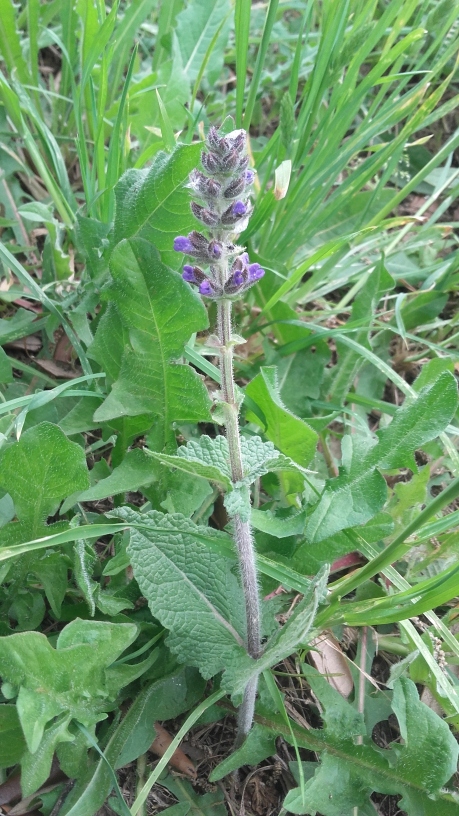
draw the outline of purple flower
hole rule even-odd
[[[248,185],[252,184],[254,180],[255,176],[255,175],[254,171],[249,169],[245,171],[245,183]]]
[[[193,251],[193,246],[191,242],[188,237],[183,236],[179,236],[174,239],[174,250],[178,252],[189,253]]]
[[[221,257],[222,253],[222,246],[216,241],[211,241],[208,246],[209,252],[214,259],[218,259]]]
[[[183,268],[182,278],[186,281],[191,283],[195,283],[196,281],[194,273],[194,267],[190,265],[185,265]]]
[[[199,287],[199,291],[201,295],[210,296],[214,294],[214,291],[209,281],[206,279],[201,283]]]
[[[253,263],[248,266],[248,274],[250,282],[254,282],[258,280],[264,276],[265,272],[262,268],[259,263]]]
[[[246,214],[247,210],[247,207],[245,203],[241,201],[237,201],[233,204],[232,209],[232,211],[235,216],[240,217],[241,217]]]

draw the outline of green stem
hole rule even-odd
[[[220,361],[222,392],[232,482],[237,483],[243,479],[243,467],[238,417],[239,410],[236,398],[233,371],[233,347],[231,333],[231,311],[232,305],[230,300],[221,300],[217,306],[217,326],[220,345]],[[235,544],[237,552],[245,602],[247,638],[247,652],[255,660],[261,655],[261,619],[256,562],[250,523],[236,514],[233,519]],[[253,719],[258,680],[257,676],[247,685],[239,712],[237,745],[241,743],[250,729]]]

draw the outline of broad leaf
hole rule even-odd
[[[116,246],[122,239],[141,237],[153,243],[160,252],[163,262],[172,268],[178,268],[182,257],[172,250],[174,237],[185,234],[197,226],[189,207],[189,196],[185,186],[191,171],[198,165],[202,144],[193,145],[179,145],[172,154],[160,153],[155,157],[151,166],[144,170],[129,169],[121,178],[115,187],[116,207],[112,239],[112,245]]]
[[[0,768],[7,768],[12,766],[19,762],[26,746],[22,729],[19,720],[16,706],[12,704],[4,704],[0,704]]]
[[[226,437],[220,435],[214,439],[204,435],[197,441],[192,440],[179,448],[176,456],[153,453],[155,457],[165,464],[201,478],[214,482],[226,490],[225,505],[230,516],[239,515],[245,522],[249,519],[251,510],[249,486],[259,477],[271,471],[292,471],[297,474],[299,469],[291,459],[278,453],[270,442],[265,443],[258,437],[241,437],[241,450],[243,466],[243,479],[232,484],[229,460],[229,449]]]
[[[307,637],[312,627],[319,603],[325,599],[328,569],[323,569],[314,581],[286,623],[274,633],[265,646],[261,657],[254,661],[228,668],[226,676],[234,693],[242,693],[250,678],[277,664],[292,654],[299,645],[307,643]]]
[[[190,520],[178,515],[165,515],[152,510],[141,515],[125,507],[111,513],[130,523],[141,522],[145,530],[131,529],[128,551],[136,578],[143,594],[147,599],[152,613],[169,632],[166,643],[182,663],[197,667],[206,680],[232,665],[249,660],[244,647],[244,607],[241,589],[232,569],[234,562],[209,550],[199,539],[208,532],[214,536],[216,531],[194,525]]]
[[[146,752],[154,738],[154,724],[156,720],[166,720],[178,716],[198,701],[203,691],[203,682],[195,670],[188,668],[181,668],[171,674],[167,673],[160,679],[148,684],[136,697],[126,715],[112,731],[104,751],[105,756],[114,768],[119,768]],[[86,766],[66,800],[63,812],[72,816],[88,816],[95,813],[101,808],[112,788],[113,781],[106,763],[100,758],[96,763]],[[70,776],[76,775],[71,755],[73,745],[61,744],[58,749],[58,756],[62,769]],[[83,753],[86,754],[87,748],[83,745]]]
[[[30,769],[30,782],[26,776],[22,781],[23,793],[31,793],[47,778],[56,742],[70,739],[67,728],[72,717],[87,726],[91,726],[105,717],[120,687],[133,679],[131,675],[112,677],[108,668],[133,641],[138,633],[135,624],[123,624],[77,620],[65,626],[59,635],[55,650],[44,635],[36,632],[26,632],[0,638],[0,675],[17,690],[17,709],[27,745],[24,761],[26,769]],[[40,763],[40,781],[32,758],[41,747],[44,740]]]
[[[159,453],[151,454],[165,464],[183,471],[219,484],[227,490],[231,490],[232,485],[229,461],[229,451],[227,439],[221,435],[213,439],[203,434],[198,440],[192,440],[178,449],[177,454],[173,456]],[[271,471],[283,470],[297,472],[298,468],[292,460],[285,456],[279,454],[272,443],[265,443],[258,437],[241,437],[241,449],[243,465],[243,479],[236,484],[248,486],[261,476]]]
[[[316,432],[305,422],[290,412],[284,405],[280,396],[277,375],[277,369],[273,367],[264,367],[246,388],[246,393],[259,407],[263,413],[266,421],[265,433],[268,439],[273,442],[277,449],[292,459],[302,467],[306,467],[311,461],[314,456],[318,437]],[[248,410],[248,419],[260,424],[258,417]]]
[[[321,498],[311,514],[306,529],[306,534],[310,541],[321,541],[348,527],[363,524],[379,512],[385,502],[387,491],[385,481],[376,468],[387,470],[402,467],[410,467],[415,470],[414,451],[443,431],[453,417],[457,407],[457,387],[454,377],[448,372],[443,372],[431,386],[423,389],[415,402],[407,402],[396,412],[390,425],[377,433],[378,441],[369,451],[367,442],[354,445],[351,463],[340,476],[328,481]]]
[[[3,450],[0,456],[0,485],[12,496],[18,521],[7,525],[0,530],[0,545],[7,546],[49,534],[51,530],[45,523],[47,517],[55,513],[61,500],[77,490],[85,489],[90,484],[84,452],[81,446],[68,440],[60,428],[50,423],[44,422],[25,432],[18,442]]]
[[[163,447],[170,434],[170,426],[173,421],[195,422],[210,419],[210,401],[203,383],[191,367],[174,362],[182,355],[184,346],[192,333],[207,327],[207,314],[201,301],[178,275],[163,266],[151,244],[141,239],[121,242],[112,254],[110,267],[113,280],[107,291],[107,297],[116,307],[122,323],[128,331],[130,344],[124,349],[118,378],[106,400],[95,413],[95,419],[106,421],[116,417],[152,414],[156,416],[155,431],[159,447]]]

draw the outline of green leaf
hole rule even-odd
[[[295,535],[299,535],[303,532],[305,524],[305,513],[301,512],[294,515],[283,518],[275,515],[269,510],[262,510],[252,509],[251,518],[251,523],[254,528],[277,538],[283,538]]]
[[[21,759],[21,789],[24,796],[31,795],[41,787],[48,778],[56,748],[60,743],[73,741],[73,735],[69,732],[68,727],[71,719],[71,715],[61,714],[45,728],[41,741],[37,749],[32,753],[29,748],[26,748]]]
[[[207,528],[196,526],[193,522],[178,515],[165,515],[152,510],[141,515],[122,507],[115,514],[129,524],[140,520],[145,527],[143,531],[132,529],[128,549],[135,576],[143,595],[147,598],[151,612],[169,632],[166,643],[181,662],[198,668],[204,678],[208,679],[231,665],[248,659],[244,646],[244,622],[242,591],[232,569],[234,562],[209,550],[198,538],[206,535]],[[215,530],[208,533],[215,536]]]
[[[365,328],[355,333],[353,340],[370,349],[369,337],[378,303],[382,296],[394,287],[393,279],[386,270],[383,258],[375,267],[358,293],[353,303],[349,322],[356,322],[361,321],[367,324]],[[360,367],[365,363],[364,358],[355,351],[339,343],[338,338],[336,344],[338,352],[338,364],[332,372],[336,372],[329,387],[328,392],[334,404],[341,404],[348,392]]]
[[[157,477],[152,467],[151,460],[141,448],[136,448],[127,452],[121,464],[113,470],[111,474],[105,478],[100,480],[83,492],[74,494],[65,501],[60,512],[64,513],[77,502],[84,502],[95,501],[129,491],[136,491],[141,487],[151,484]]]
[[[171,422],[195,422],[210,419],[210,401],[203,383],[191,367],[173,362],[183,354],[183,347],[192,333],[207,327],[207,315],[202,302],[179,276],[162,265],[153,247],[142,239],[121,242],[112,254],[110,267],[113,279],[106,295],[116,306],[123,324],[128,329],[130,345],[124,348],[119,376],[106,400],[95,413],[95,419],[105,421],[124,415],[156,414],[157,420],[155,431],[163,446],[169,437]]]
[[[12,0],[0,0],[0,52],[10,74],[15,70],[17,74],[19,81],[25,84],[30,84],[31,80],[25,59],[24,59],[16,25],[15,7]]]
[[[41,783],[47,778],[56,743],[70,739],[67,728],[72,717],[90,727],[105,717],[105,711],[109,710],[118,690],[106,670],[133,641],[138,633],[135,624],[123,624],[76,620],[61,630],[54,650],[44,635],[36,632],[26,632],[0,638],[0,672],[4,680],[18,688],[17,708],[28,751],[25,755],[26,767],[32,781],[28,792],[34,792],[37,778],[32,757],[41,748],[39,758]]]
[[[381,751],[367,737],[360,746],[354,740],[363,731],[363,717],[318,674],[307,668],[307,675],[312,688],[325,710],[324,717],[325,731],[310,734],[309,748],[319,738],[322,743],[322,761],[314,777],[306,782],[302,793],[301,788],[290,790],[283,805],[289,812],[314,816],[318,811],[326,816],[341,816],[351,812],[355,806],[367,811],[371,793],[402,794],[403,798],[399,804],[411,816],[429,816],[433,812],[442,816],[453,816],[458,810],[453,798],[441,790],[449,780],[456,767],[458,746],[445,722],[419,700],[415,685],[408,679],[398,680],[394,710],[399,720],[404,743],[391,746],[391,750]],[[309,739],[300,737],[295,728],[295,737],[299,745],[306,747]]]
[[[50,423],[44,422],[25,432],[17,442],[2,451],[0,455],[0,485],[12,496],[18,521],[10,523],[0,530],[0,543],[6,546],[49,534],[50,529],[45,523],[47,517],[55,513],[61,500],[73,492],[86,488],[89,484],[89,480],[84,451],[81,446],[68,440],[60,428]],[[57,603],[56,598],[49,597],[50,603]]]
[[[232,489],[231,474],[229,462],[229,451],[227,439],[222,435],[214,438],[203,435],[197,440],[193,440],[178,448],[177,455],[173,455],[151,452],[154,457],[165,464],[183,471],[219,484],[228,491]],[[284,470],[298,472],[298,468],[292,460],[279,454],[272,443],[265,443],[258,437],[241,437],[241,449],[243,465],[243,478],[236,486],[248,486],[261,476],[271,471]]]
[[[234,667],[228,667],[226,675],[233,693],[242,693],[251,677],[260,674],[291,655],[299,645],[307,643],[307,637],[312,627],[319,603],[323,601],[325,596],[328,573],[328,569],[324,567],[311,584],[309,590],[305,593],[304,597],[288,620],[268,641],[265,646],[261,657],[256,660],[249,660]]]
[[[174,237],[185,234],[196,227],[196,222],[190,211],[188,193],[184,186],[190,173],[198,164],[202,145],[198,143],[191,145],[179,145],[172,154],[160,153],[155,157],[151,166],[145,170],[128,170],[121,178],[115,188],[116,204],[112,244],[114,246],[124,239],[141,237],[153,243],[160,253],[164,263],[175,269],[180,266],[182,256],[172,250]]]
[[[281,400],[277,375],[277,371],[275,367],[261,368],[260,372],[246,388],[246,393],[259,407],[262,411],[266,420],[264,431],[267,437],[281,452],[295,461],[302,467],[306,467],[311,461],[314,456],[318,437],[315,431],[303,421],[286,409]],[[248,410],[247,416],[249,420],[260,424],[258,417]]]
[[[105,757],[116,770],[146,752],[154,738],[154,724],[156,720],[166,720],[178,716],[195,704],[202,695],[204,683],[195,670],[188,668],[180,668],[171,674],[167,673],[160,679],[148,684],[135,698],[126,715],[112,732],[104,751]],[[78,779],[67,799],[65,811],[73,816],[87,816],[96,812],[101,808],[113,785],[112,777],[106,763],[101,758],[95,765],[91,765]],[[58,753],[62,765],[61,754],[68,746],[60,746]],[[67,773],[72,770],[68,767]]]
[[[423,389],[414,403],[407,399],[402,407],[397,410],[390,425],[377,433],[378,441],[369,451],[365,440],[353,444],[352,460],[345,472],[327,482],[325,489],[306,526],[306,534],[311,541],[321,541],[348,527],[363,524],[379,512],[385,501],[387,491],[385,481],[376,468],[387,470],[403,467],[416,468],[413,455],[415,450],[434,438],[445,429],[455,413],[457,406],[457,388],[454,377],[448,372],[443,372],[432,385]]]
[[[194,83],[199,73],[209,47],[223,20],[230,10],[229,0],[192,0],[187,6],[177,17],[176,31],[183,62],[183,70],[190,82]],[[205,73],[211,86],[215,83],[220,75],[223,65],[224,47],[227,41],[229,24],[229,19],[227,25],[223,27],[212,49]]]
[[[272,756],[276,753],[275,735],[266,729],[261,727],[255,723],[241,747],[235,750],[224,760],[218,764],[211,773],[209,779],[210,782],[216,782],[244,765],[248,765],[252,766],[257,765],[267,757]]]
[[[18,715],[16,706],[12,704],[4,704],[0,705],[0,768],[5,768],[10,767],[19,762],[26,746]]]

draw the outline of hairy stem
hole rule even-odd
[[[220,362],[222,382],[222,395],[229,452],[231,475],[234,484],[243,478],[243,468],[238,417],[239,412],[235,394],[233,371],[233,347],[231,337],[231,300],[220,300],[217,306],[217,318],[220,347]],[[255,659],[259,657],[261,651],[260,610],[256,563],[250,523],[242,520],[237,514],[233,519],[235,540],[243,589],[246,615],[247,645],[248,654]],[[244,699],[239,711],[237,744],[240,744],[250,729],[253,717],[258,678],[253,678],[248,684],[244,694]]]

